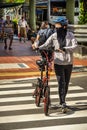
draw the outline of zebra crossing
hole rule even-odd
[[[49,111],[49,116],[45,116],[43,110],[43,102],[41,102],[41,106],[37,108],[34,102],[35,99],[32,96],[33,90],[34,92],[34,87],[33,87],[31,82],[27,79],[23,80],[22,79],[20,80],[9,80],[6,82],[0,82],[0,130],[30,130],[28,129],[35,130],[44,130],[49,129],[49,130],[53,129],[66,130],[64,129],[75,130],[73,129],[86,130],[87,128],[87,93],[82,86],[80,86],[72,84],[72,81],[69,85],[69,92],[67,96],[67,103],[70,107],[70,108],[66,114],[62,114],[61,110],[62,109],[58,108],[58,100],[59,102],[58,91],[57,82],[54,78],[52,81],[51,79],[49,83],[51,90],[51,98],[52,106],[53,106]]]

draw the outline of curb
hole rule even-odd
[[[12,79],[2,79],[0,80],[0,84],[4,83],[15,82],[24,82],[29,81],[27,82],[32,83],[36,82],[38,77],[36,76],[32,77],[18,78],[16,77],[15,79],[11,78]],[[71,78],[82,77],[83,77],[87,76],[87,72],[81,73],[83,72],[79,73],[72,73]],[[56,80],[56,76],[51,76],[50,79],[55,80]]]
[[[72,72],[87,72],[87,66],[77,65],[76,64],[73,68]]]

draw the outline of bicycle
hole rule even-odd
[[[50,78],[50,73],[52,70],[53,53],[53,48],[52,48],[48,50],[44,50],[40,51],[41,54],[43,58],[41,60],[37,60],[36,63],[38,66],[41,73],[40,76],[41,77],[37,79],[37,83],[35,85],[35,89],[33,95],[34,97],[35,95],[35,103],[38,108],[40,105],[41,100],[43,97],[44,109],[44,113],[47,117],[48,113],[48,110],[51,103],[50,96],[50,88],[48,83]],[[43,72],[45,71],[45,77],[43,73]]]

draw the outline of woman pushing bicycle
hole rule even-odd
[[[77,42],[72,32],[68,31],[67,27],[68,25],[68,20],[64,18],[59,18],[54,20],[55,24],[55,31],[56,29],[55,33],[50,36],[44,44],[39,47],[39,49],[44,49],[48,47],[54,47],[54,68],[58,83],[59,88],[58,86],[59,97],[60,103],[59,103],[62,109],[63,113],[66,113],[67,112],[66,97],[68,90],[69,83],[71,74],[72,73],[73,63],[73,53],[74,51],[78,46]]]

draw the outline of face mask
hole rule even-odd
[[[57,36],[57,37],[64,38],[65,38],[67,31],[67,29],[63,27],[59,27],[61,28],[56,28]]]
[[[58,39],[60,45],[60,49],[61,49],[66,45],[66,41],[65,38],[67,33],[67,29],[62,27],[58,28],[56,28],[57,35],[57,39]]]

